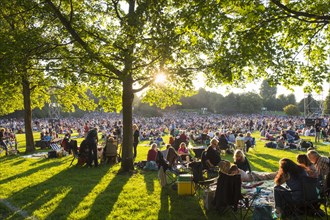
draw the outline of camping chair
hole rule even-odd
[[[226,174],[222,172],[219,172],[219,176],[217,182],[217,186],[214,200],[214,204],[217,210],[222,214],[227,213],[227,212],[231,213],[234,219],[243,219],[245,218],[247,214],[243,218],[242,213],[242,208],[248,208],[247,212],[248,212],[250,210],[249,203],[248,199],[243,197],[241,193],[241,179],[240,175],[232,175]],[[237,213],[238,209],[240,209],[240,217],[238,218]]]
[[[318,186],[318,179],[306,176],[302,177],[302,185],[303,189],[299,191],[285,191],[280,188],[275,188],[274,191],[276,195],[276,190],[282,201],[284,209],[282,214],[286,217],[297,219],[301,219],[300,218],[303,214],[307,220],[307,216],[313,216],[323,220],[326,215],[326,219],[328,219],[327,212],[326,203],[326,199],[319,193]],[[293,202],[290,196],[286,196],[289,194],[298,193],[300,192],[303,194],[303,198],[298,202]],[[325,208],[325,216],[319,208],[322,203]]]
[[[303,185],[303,194],[304,198],[303,199],[302,204],[298,204],[301,206],[299,208],[304,210],[304,213],[306,220],[308,215],[311,215],[319,218],[323,220],[326,215],[326,219],[328,219],[327,210],[326,200],[325,195],[323,195],[319,193],[318,184],[318,179],[305,176],[302,181]],[[323,204],[325,212],[325,216],[324,217],[324,213],[320,212],[320,205]]]
[[[56,151],[60,151],[61,149],[61,147],[56,143],[51,143],[50,146],[52,150]]]
[[[204,150],[202,153],[201,157],[201,161],[203,170],[206,170],[207,174],[207,178],[210,179],[215,178],[213,177],[218,177],[218,175],[219,167],[215,166],[217,167],[211,167],[213,168],[209,167],[209,166],[207,162],[207,150]]]
[[[189,166],[192,170],[193,177],[193,181],[195,186],[195,191],[199,197],[200,199],[200,191],[208,189],[211,185],[215,185],[217,181],[218,177],[216,177],[209,179],[204,177],[204,172],[205,174],[206,170],[203,170],[203,166],[201,161],[194,161],[190,163]]]
[[[167,171],[171,169],[171,168],[168,161],[166,160],[165,159],[164,155],[162,151],[159,151],[157,154],[156,163],[158,164],[159,174],[158,173],[160,181],[162,178],[164,183],[161,183],[162,186],[169,185],[171,185],[175,183],[176,181],[176,174],[169,171]],[[164,176],[165,177],[160,177],[160,176]],[[162,175],[160,175],[161,174],[162,172]]]
[[[182,173],[186,173],[186,170],[184,169],[184,165],[180,164],[177,163],[179,157],[177,153],[173,147],[171,147],[166,150],[160,153],[157,153],[157,157],[156,162],[158,165],[159,170],[162,166],[163,171],[166,175],[166,185],[173,185],[177,180],[178,175]],[[166,154],[166,158],[165,160],[164,154]]]
[[[114,164],[118,162],[118,142],[115,140],[111,141],[108,139],[107,139],[105,147],[103,151],[103,158],[102,160],[104,163],[111,164],[109,163]]]

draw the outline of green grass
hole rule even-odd
[[[73,166],[69,167],[72,156],[54,159],[25,159],[19,156],[11,156],[5,157],[3,152],[0,158],[0,199],[5,199],[15,206],[40,219],[218,219],[231,219],[225,216],[220,216],[214,211],[206,211],[203,206],[203,202],[196,196],[178,196],[176,191],[169,187],[161,188],[157,176],[157,172],[139,170],[129,174],[117,174],[121,165],[107,166],[102,166],[98,168],[81,168]],[[285,157],[295,160],[298,151],[268,149],[264,147],[264,142],[258,140],[256,149],[251,149],[248,156],[254,171],[277,171],[279,159]],[[20,215],[11,211],[0,203],[0,219],[24,219]],[[149,148],[146,142],[142,142],[138,148],[137,161],[145,160]],[[318,149],[323,155],[328,155],[329,146],[319,144]],[[19,147],[20,151],[24,153],[24,135],[18,135]],[[226,155],[222,157],[232,161],[232,155]],[[253,135],[259,140],[258,134]],[[167,141],[168,137],[163,140]]]

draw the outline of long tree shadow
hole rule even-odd
[[[86,169],[73,168],[69,169],[66,169],[58,173],[45,181],[44,181],[32,186],[24,188],[14,194],[8,199],[31,213],[38,212],[41,210],[47,210],[46,216],[47,214],[49,219],[67,219],[70,214],[78,205],[91,191],[99,182],[99,181],[107,171],[107,168],[93,169]],[[55,201],[51,200],[58,199]]]
[[[98,217],[98,219],[106,219],[113,209],[123,189],[123,188],[129,180],[133,174],[129,173],[124,173],[122,174],[116,174],[116,175],[102,192],[98,194],[97,198],[95,199],[86,219],[91,219],[95,218],[95,213],[97,213]],[[106,206],[103,204],[107,204]]]
[[[24,158],[19,158],[21,159],[14,160],[16,161],[11,164],[11,165],[15,166],[20,164],[26,161]]]
[[[265,163],[267,163],[267,168],[269,168],[273,171],[277,170],[278,169],[278,165],[279,158],[268,154],[262,154],[254,155],[252,154],[248,156],[249,161],[253,164],[258,164],[262,166],[265,166]],[[271,161],[274,163],[269,163],[269,161]],[[274,165],[275,164],[277,165]]]
[[[20,173],[16,175],[14,175],[2,180],[0,180],[0,184],[4,184],[11,181],[15,179],[26,177],[33,174],[38,171],[45,169],[45,170],[55,166],[61,165],[62,164],[61,161],[52,161],[54,162],[49,162],[40,166],[38,166],[34,168],[32,168],[24,172]]]

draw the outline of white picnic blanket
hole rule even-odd
[[[47,158],[48,156],[48,152],[41,152],[39,153],[35,153],[27,155],[24,155],[20,157],[27,158],[38,159]]]

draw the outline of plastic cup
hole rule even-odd
[[[256,193],[260,193],[262,188],[260,187],[256,187]]]

